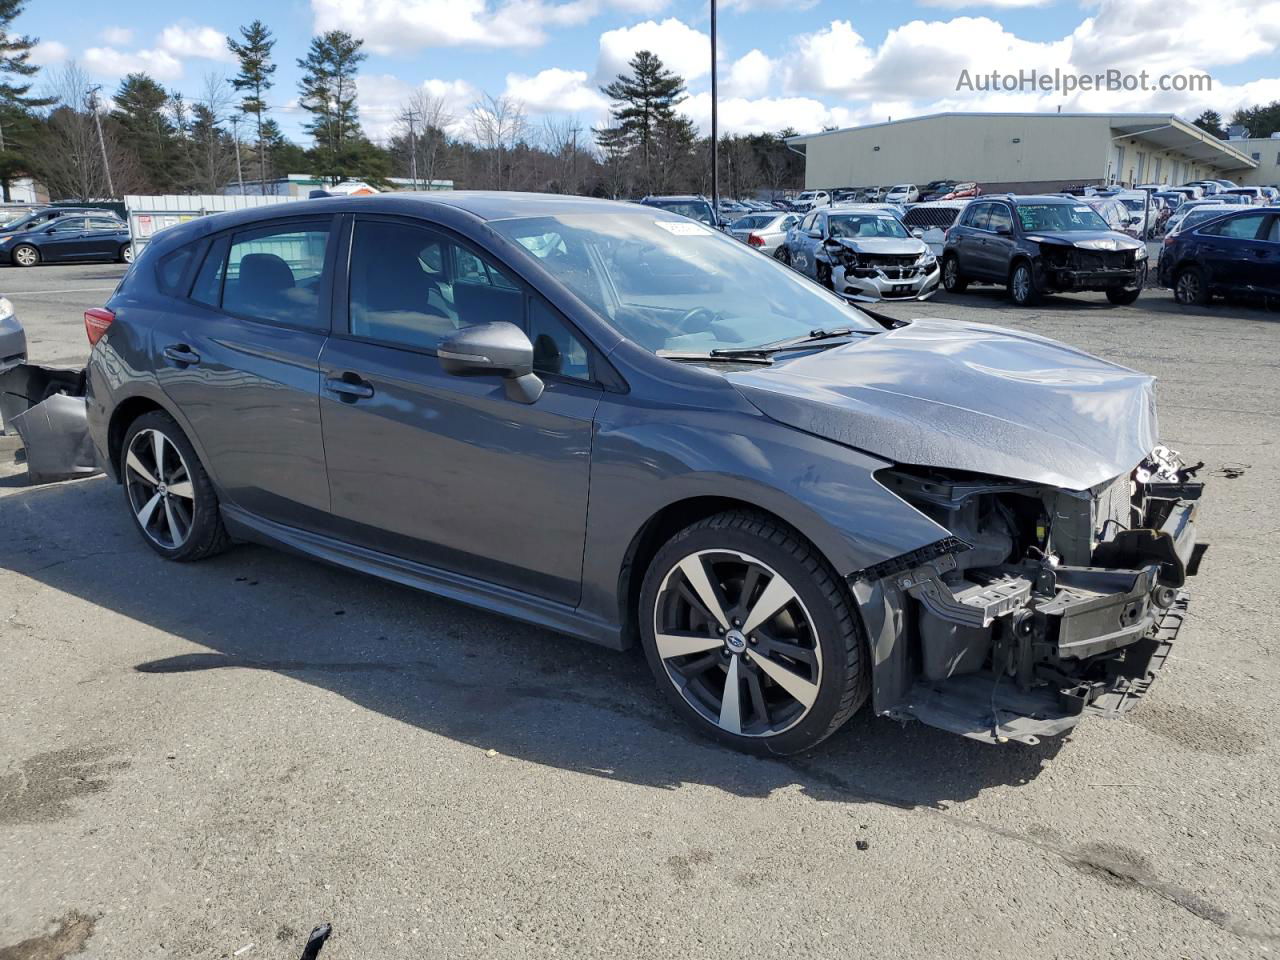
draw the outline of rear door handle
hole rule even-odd
[[[366,382],[357,378],[351,374],[347,374],[352,379],[340,378],[332,378],[326,379],[325,384],[326,389],[333,393],[338,394],[343,401],[352,402],[358,399],[369,398],[375,394],[372,386]]]
[[[201,358],[198,353],[192,350],[185,344],[173,344],[164,348],[163,352],[165,357],[177,363],[188,365],[194,365],[200,363]]]

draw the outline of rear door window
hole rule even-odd
[[[988,229],[994,232],[1002,228],[1011,232],[1012,228],[1012,218],[1008,207],[1000,203],[989,204]]]
[[[326,255],[330,234],[328,220],[307,223],[291,222],[263,227],[233,235],[230,245],[222,285],[222,310],[247,318],[320,330],[328,328],[328,320],[321,311]]]
[[[1201,234],[1238,239],[1256,239],[1266,215],[1261,213],[1235,217],[1221,223],[1211,225],[1202,230]]]

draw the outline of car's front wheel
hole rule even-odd
[[[133,263],[133,248],[131,243],[127,243],[122,245],[118,253],[118,261],[127,264]]]
[[[968,281],[961,273],[958,259],[953,253],[944,257],[942,282],[945,290],[952,293],[963,293],[967,287]]]
[[[774,258],[788,266],[792,265],[789,251],[785,244],[781,244],[774,253]]]
[[[15,264],[22,267],[31,267],[37,265],[40,261],[41,257],[39,252],[35,247],[28,244],[22,244],[14,248],[12,255],[12,259]]]
[[[1209,288],[1202,270],[1195,266],[1190,266],[1181,270],[1177,275],[1174,282],[1175,301],[1184,305],[1207,305],[1210,300]]]
[[[677,711],[702,732],[738,749],[759,754],[789,754],[809,749],[837,730],[866,700],[868,687],[865,645],[847,588],[817,549],[794,530],[767,515],[727,511],[679,531],[658,551],[645,575],[640,601],[641,634],[650,668]]]
[[[136,525],[150,547],[165,558],[177,561],[199,560],[222,551],[231,542],[221,519],[216,492],[193,447],[179,426],[167,413],[155,411],[139,417],[128,429],[122,447],[119,469],[129,509]]]
[[[1014,268],[1010,276],[1009,287],[1010,296],[1014,303],[1020,306],[1028,306],[1037,302],[1040,295],[1031,265],[1028,261],[1020,261]]]

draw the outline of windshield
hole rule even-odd
[[[0,225],[0,229],[11,230],[25,226],[32,222],[36,219],[34,215],[30,213],[25,213]]]
[[[1142,212],[1144,208],[1144,200],[1140,198],[1122,198],[1121,201],[1129,210],[1136,212]]]
[[[646,204],[712,225],[715,223],[709,202],[704,201],[690,200],[686,201],[672,200],[649,200]]]
[[[621,215],[612,212],[492,221],[490,226],[537,258],[545,269],[624,335],[648,350],[704,354],[715,349],[753,347],[825,329],[853,328],[873,332],[881,329],[875,322],[832,294],[782,264],[717,231],[690,222],[641,213]]]
[[[1020,222],[1024,231],[1044,230],[1058,232],[1081,231],[1105,231],[1109,229],[1107,223],[1092,208],[1085,204],[1019,204],[1017,208]]]
[[[841,214],[828,217],[830,236],[834,238],[907,238],[909,234],[897,219],[887,214]]]

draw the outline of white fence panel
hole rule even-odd
[[[155,234],[169,227],[211,214],[298,201],[302,198],[283,196],[187,195],[126,195],[124,199],[135,258]]]

